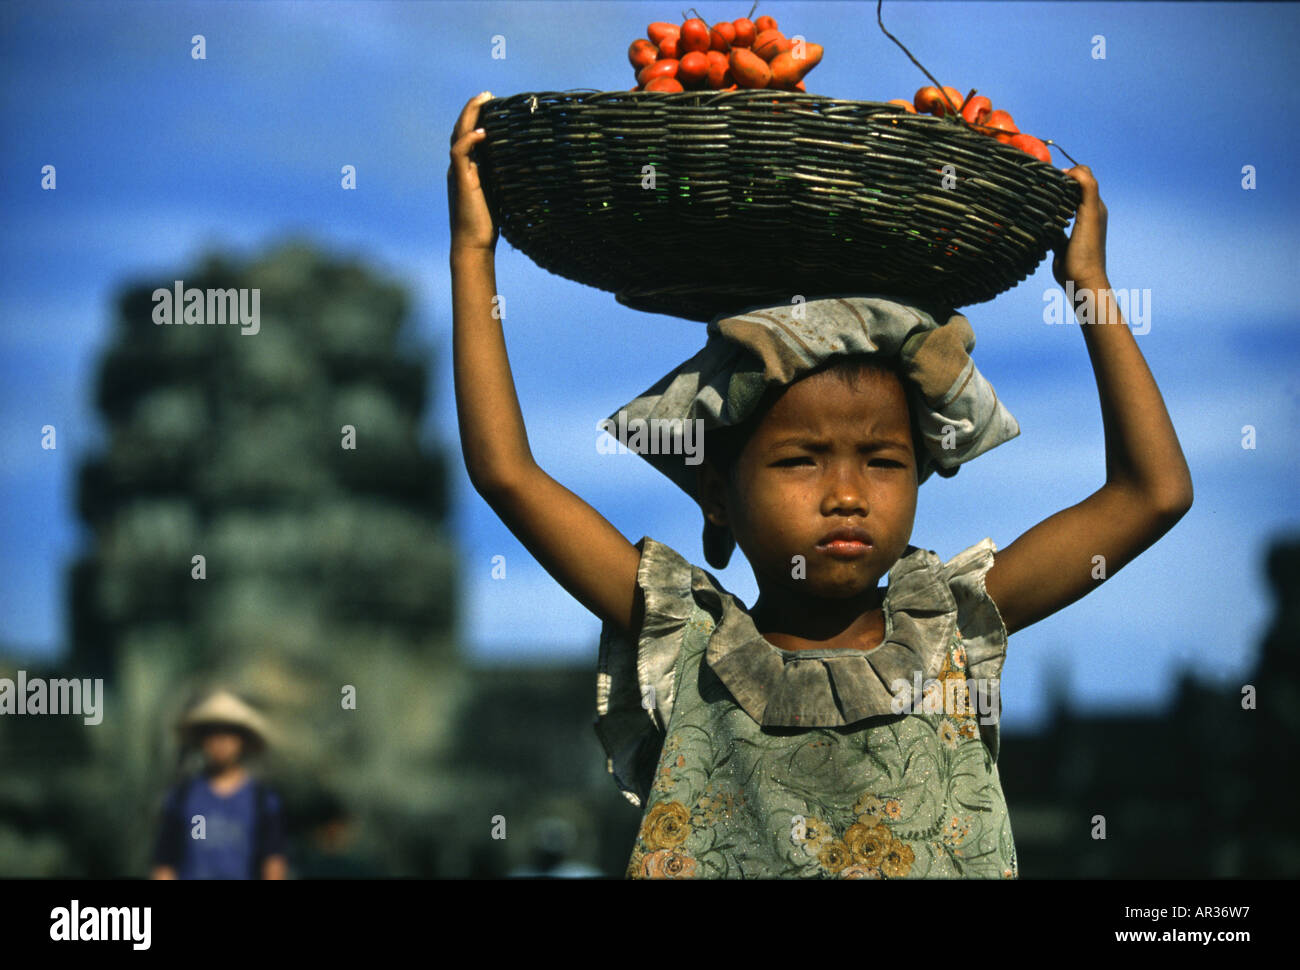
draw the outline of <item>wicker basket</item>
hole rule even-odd
[[[539,92],[489,100],[481,107],[479,123],[488,133],[474,152],[490,211],[504,238],[550,272],[614,293],[620,303],[637,309],[702,321],[751,306],[850,293],[885,293],[955,308],[987,301],[1029,276],[1074,214],[1081,197],[1079,184],[1059,170],[954,119],[912,114],[897,106],[765,89],[730,92]]]

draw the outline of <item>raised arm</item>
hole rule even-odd
[[[1084,193],[1067,249],[1054,260],[1054,276],[1064,286],[1067,280],[1096,296],[1091,323],[1081,326],[1098,385],[1105,441],[1106,484],[1086,499],[1045,519],[998,553],[986,577],[986,590],[998,607],[1010,633],[1030,625],[1086,595],[1164,535],[1192,507],[1193,491],[1190,473],[1158,387],[1114,299],[1104,265],[1106,214],[1095,179],[1087,166],[1079,166],[1066,173],[1080,182]]]
[[[640,555],[638,549],[587,503],[554,480],[537,465],[530,450],[505,347],[501,319],[493,314],[496,292],[494,253],[497,236],[469,150],[486,136],[474,129],[484,96],[472,98],[459,117],[453,133],[448,182],[452,235],[453,358],[456,405],[464,459],[471,483],[523,545],[564,588],[595,615],[629,633],[639,632],[645,606],[636,579]]]

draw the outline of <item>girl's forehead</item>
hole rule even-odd
[[[909,417],[909,406],[901,382],[892,375],[880,375],[883,379],[872,379],[875,375],[866,376],[853,385],[829,375],[817,375],[813,378],[791,385],[767,412],[762,423],[767,429],[780,426],[801,427],[809,431],[826,430],[823,426],[847,422],[855,423],[868,422],[874,425],[906,424]]]

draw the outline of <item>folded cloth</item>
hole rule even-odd
[[[968,356],[976,342],[969,320],[947,307],[932,309],[892,296],[866,294],[770,306],[710,321],[704,348],[602,422],[602,428],[619,442],[639,454],[699,503],[698,480],[704,432],[744,422],[770,386],[791,384],[834,355],[869,353],[898,357],[916,434],[925,450],[917,455],[919,483],[936,471],[943,477],[953,477],[961,464],[1020,434],[1018,424]],[[729,529],[720,531],[705,520],[705,545],[708,561],[721,569],[735,547]]]

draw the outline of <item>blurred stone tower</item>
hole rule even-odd
[[[358,847],[388,874],[419,875],[435,872],[437,844],[427,820],[451,807],[449,783],[440,783],[456,707],[465,686],[455,646],[456,568],[448,532],[446,455],[421,445],[419,430],[426,397],[427,353],[414,348],[402,329],[409,308],[405,291],[352,261],[329,260],[304,243],[290,243],[256,262],[237,264],[219,256],[124,289],[98,377],[97,402],[109,430],[106,451],[84,466],[78,485],[78,512],[94,533],[90,553],[72,571],[72,669],[106,679],[110,699],[103,729],[95,735],[96,764],[108,765],[125,838],[120,872],[141,872],[161,789],[177,775],[174,720],[197,689],[210,684],[228,685],[262,707],[278,729],[271,768],[290,809],[322,793],[344,806],[370,840]],[[206,322],[156,323],[155,289],[172,290],[179,279],[187,290],[259,290],[258,327]],[[355,691],[355,709],[344,709],[348,692]]]

